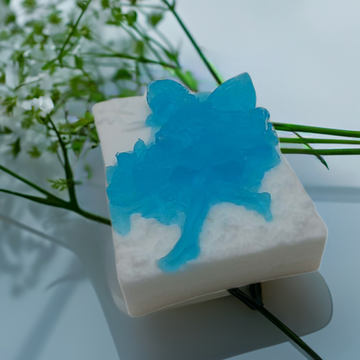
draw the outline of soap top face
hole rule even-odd
[[[196,259],[200,252],[199,239],[203,224],[211,207],[217,204],[226,202],[245,207],[249,211],[254,211],[262,215],[266,221],[272,221],[270,193],[259,191],[265,173],[279,164],[280,158],[277,147],[278,141],[275,131],[269,121],[269,112],[263,108],[256,108],[256,95],[250,76],[244,73],[225,82],[210,94],[204,93],[192,94],[183,86],[173,80],[160,80],[150,83],[147,90],[147,102],[152,112],[145,121],[147,125],[154,128],[155,140],[147,145],[141,138],[135,143],[133,151],[116,154],[117,164],[107,168],[108,194],[112,223],[115,231],[124,236],[130,231],[130,216],[138,213],[145,218],[153,218],[165,225],[178,224],[181,229],[181,237],[171,251],[164,258],[158,259],[158,266],[163,270],[169,272],[180,270],[188,261]]]

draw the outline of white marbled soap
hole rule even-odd
[[[272,199],[271,209],[274,219],[268,222],[258,213],[230,203],[224,203],[212,207],[204,224],[200,239],[201,254],[198,258],[189,262],[176,273],[166,273],[158,268],[156,261],[168,253],[180,237],[180,228],[176,225],[166,226],[153,219],[146,219],[137,214],[131,216],[131,231],[127,236],[123,236],[113,231],[118,279],[125,299],[128,311],[131,316],[138,316],[195,298],[199,301],[226,295],[226,289],[287,276],[314,271],[319,268],[326,241],[327,229],[317,212],[313,203],[283,156],[281,163],[266,174],[260,191],[270,192]],[[145,126],[145,120],[150,111],[146,103],[145,97],[135,97],[105,101],[94,106],[93,111],[106,167],[115,164],[115,153],[130,151],[139,138],[150,144],[154,135],[154,129]]]

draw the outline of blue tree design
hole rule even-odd
[[[147,125],[153,127],[156,132],[154,142],[146,144],[140,139],[135,143],[133,151],[116,154],[117,164],[107,168],[108,194],[111,216],[114,230],[125,236],[130,230],[130,215],[139,213],[146,218],[154,218],[164,225],[177,224],[182,228],[182,235],[173,248],[166,256],[158,260],[158,265],[165,271],[175,271],[190,260],[196,259],[200,252],[199,238],[203,224],[210,209],[213,205],[225,202],[233,203],[259,213],[269,222],[272,218],[270,207],[271,197],[269,193],[259,191],[265,173],[280,162],[280,157],[277,149],[278,139],[272,126],[268,121],[270,116],[267,110],[256,106],[256,94],[250,76],[244,73],[225,82],[211,93],[202,93],[192,94],[183,86],[173,80],[158,80],[149,84],[147,90],[147,101],[152,112],[146,120]]]

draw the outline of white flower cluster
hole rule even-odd
[[[47,95],[43,96],[42,95],[39,99],[35,98],[31,100],[27,100],[23,101],[21,106],[26,110],[31,110],[33,106],[36,110],[40,109],[46,113],[50,113],[53,108],[54,108],[54,104],[51,98]]]

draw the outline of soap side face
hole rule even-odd
[[[266,109],[255,107],[256,99],[254,87],[248,74],[242,74],[226,82],[209,95],[200,97],[192,94],[179,83],[169,80],[155,81],[148,86],[147,102],[152,112],[147,118],[146,124],[156,129],[154,141],[147,144],[140,138],[134,145],[133,151],[116,154],[117,164],[107,168],[108,194],[111,215],[114,229],[121,235],[126,236],[131,228],[130,218],[134,213],[148,219],[153,218],[165,225],[178,225],[181,229],[181,236],[170,252],[161,259],[156,259],[160,268],[165,271],[177,271],[189,261],[197,258],[200,253],[200,237],[205,219],[213,206],[225,202],[232,203],[262,215],[266,221],[272,221],[271,206],[271,195],[267,192],[259,192],[265,173],[280,163],[280,157],[277,149],[278,139],[269,121],[269,114]]]

